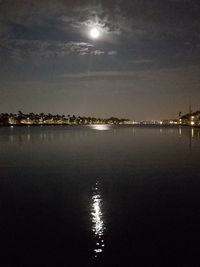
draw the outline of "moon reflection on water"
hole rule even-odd
[[[102,253],[105,246],[104,239],[105,224],[103,218],[102,204],[102,200],[101,193],[98,187],[98,183],[97,181],[93,190],[92,201],[91,211],[92,225],[92,230],[94,234],[95,242],[94,255],[96,259],[101,253]]]

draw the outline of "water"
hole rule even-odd
[[[0,239],[0,266],[4,267],[41,266],[163,266],[199,266],[200,240],[200,129],[172,127],[85,126],[58,126],[56,127],[28,127],[0,128]]]

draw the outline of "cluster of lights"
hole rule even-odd
[[[194,118],[196,117],[192,116],[191,117],[190,125],[193,126],[195,125]]]

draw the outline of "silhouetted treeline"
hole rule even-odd
[[[36,114],[38,113],[30,113],[26,114],[19,110],[17,114],[9,113],[1,113],[0,116],[0,125],[40,125],[45,124],[49,125],[58,124],[126,124],[130,121],[127,119],[121,119],[114,117],[106,118],[106,119],[91,117],[68,115],[67,116],[58,114],[54,115],[50,113],[46,114],[42,113]]]

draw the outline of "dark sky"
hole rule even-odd
[[[200,0],[105,0],[100,1],[78,0],[0,0],[0,112],[16,112],[20,109],[24,112],[45,112],[81,115],[91,115],[104,117],[111,116],[126,117],[137,120],[170,118],[177,117],[178,111],[187,112],[190,98],[194,109],[200,109]],[[95,40],[91,38],[89,33],[92,28],[97,28],[100,32],[99,38]]]

